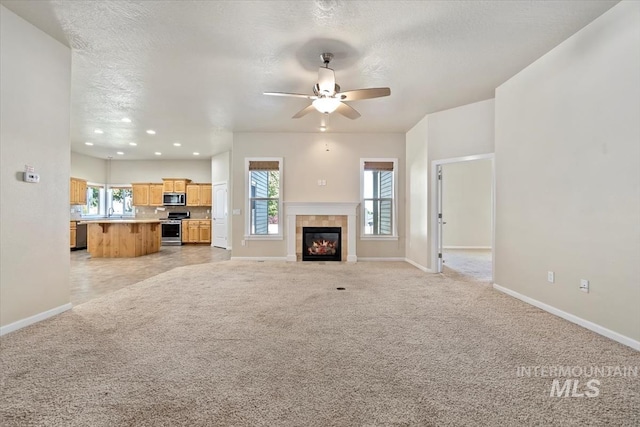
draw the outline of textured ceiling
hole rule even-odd
[[[493,97],[495,88],[614,5],[618,1],[347,1],[327,0],[303,1],[92,1],[2,0],[2,4],[72,49],[72,88],[71,151],[104,158],[110,156],[125,159],[160,158],[194,158],[193,151],[201,153],[201,158],[229,149],[230,132],[249,131],[284,132],[316,132],[322,124],[331,132],[406,132],[426,114]],[[311,93],[321,61],[319,55],[326,50],[336,55],[331,65],[342,90],[387,86],[391,88],[391,97],[350,102],[363,116],[353,121],[336,114],[325,115],[315,112],[295,121],[291,116],[309,103],[304,99],[262,96],[263,91]],[[156,135],[145,134],[146,129],[155,129]],[[122,123],[123,116],[131,119],[132,123]],[[105,132],[100,135],[93,133],[97,127]]]

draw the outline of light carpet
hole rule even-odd
[[[640,425],[640,379],[636,376],[599,377],[598,397],[549,397],[554,376],[518,376],[518,367],[562,367],[640,366],[640,353],[498,292],[488,284],[424,273],[405,263],[303,263],[229,261],[178,268],[81,305],[68,312],[0,338],[1,378],[0,426],[46,425],[51,426],[245,426],[329,426],[418,425],[422,426],[609,425]],[[587,377],[559,377],[563,385],[565,379],[580,380],[578,391],[584,394]]]

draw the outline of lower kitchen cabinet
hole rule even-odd
[[[76,246],[77,221],[70,221],[70,248],[75,248]]]
[[[182,243],[211,243],[211,219],[203,220],[191,219],[191,220],[182,220]]]

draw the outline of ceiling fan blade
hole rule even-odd
[[[313,95],[309,95],[294,93],[273,92],[264,92],[263,94],[265,95],[278,96],[293,97],[309,99],[316,99],[317,97]]]
[[[302,117],[309,113],[313,111],[316,111],[312,104],[308,106],[301,110],[292,117],[294,119]]]
[[[320,67],[318,73],[318,85],[320,93],[331,95],[335,94],[335,77],[334,70],[329,68]]]
[[[383,88],[377,88],[361,89],[342,92],[336,95],[341,101],[352,101],[366,99],[388,96],[390,95],[390,88],[387,87]]]
[[[353,120],[358,118],[362,115],[350,106],[341,102],[335,111],[343,115],[348,118]]]

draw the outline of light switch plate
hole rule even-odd
[[[585,279],[581,279],[580,282],[580,290],[587,293],[589,292],[589,281]]]

